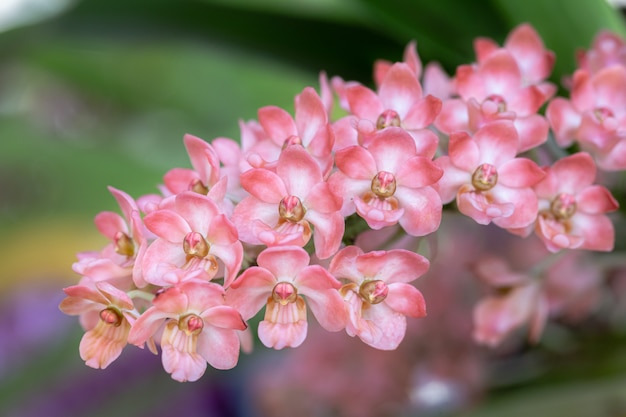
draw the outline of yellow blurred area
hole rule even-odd
[[[26,223],[8,232],[3,234],[0,244],[1,259],[0,264],[0,292],[28,281],[55,280],[61,285],[70,285],[78,282],[79,276],[73,272],[71,266],[76,260],[76,253],[89,250],[100,250],[106,243],[106,239],[99,234],[93,223],[78,222],[72,219],[58,218],[52,221],[48,220],[39,220]]]

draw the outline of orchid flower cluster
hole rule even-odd
[[[241,139],[216,138],[209,143],[188,133],[183,140],[193,168],[174,168],[165,174],[158,194],[136,197],[109,187],[122,213],[104,211],[95,216],[96,227],[110,242],[100,251],[79,253],[73,268],[81,277],[79,284],[67,288],[60,309],[68,315],[78,315],[85,332],[79,347],[81,358],[92,368],[107,368],[129,343],[161,354],[164,369],[177,381],[197,381],[208,368],[229,369],[237,365],[240,352],[253,349],[253,330],[263,345],[275,349],[300,346],[306,339],[309,313],[329,332],[343,331],[380,350],[395,350],[406,335],[407,319],[426,317],[426,302],[413,282],[426,273],[436,251],[430,238],[440,229],[444,212],[456,210],[481,225],[492,224],[522,238],[535,235],[552,255],[574,250],[609,252],[614,248],[615,229],[610,215],[619,205],[607,187],[596,182],[598,172],[626,170],[626,43],[614,34],[601,32],[590,50],[578,54],[579,67],[569,80],[570,98],[554,97],[558,88],[548,81],[555,59],[532,26],[524,23],[511,32],[502,46],[487,38],[475,39],[476,62],[459,66],[451,78],[434,62],[423,67],[414,41],[407,46],[402,62],[377,61],[374,66],[374,89],[354,81],[320,75],[320,92],[309,86],[296,96],[294,115],[274,105],[260,108],[257,119],[240,123]],[[476,262],[475,273],[496,290],[475,306],[475,340],[495,347],[514,329],[528,324],[531,339],[538,340],[550,310],[540,283],[498,258]]]

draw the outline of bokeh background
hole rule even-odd
[[[370,85],[374,59],[400,60],[406,43],[415,39],[423,62],[439,61],[451,75],[457,65],[473,61],[472,38],[487,35],[501,43],[509,31],[521,22],[531,22],[558,58],[551,81],[558,83],[575,68],[574,50],[588,47],[599,29],[611,29],[626,35],[622,13],[604,0],[413,0],[0,0],[0,417],[149,416],[475,416],[626,416],[626,324],[621,331],[584,323],[579,334],[557,329],[542,344],[493,353],[472,345],[465,321],[446,312],[463,304],[434,306],[425,327],[437,327],[437,317],[460,321],[458,333],[423,348],[418,335],[394,354],[374,352],[344,335],[311,334],[304,346],[291,352],[270,352],[260,346],[231,372],[210,371],[197,383],[179,384],[162,371],[158,356],[130,347],[106,371],[86,368],[77,352],[82,332],[75,317],[66,317],[58,309],[64,287],[78,282],[71,268],[76,252],[101,248],[106,243],[93,226],[93,217],[101,210],[118,210],[106,188],[109,184],[135,196],[154,192],[168,168],[190,166],[181,139],[186,132],[204,138],[239,137],[238,121],[256,118],[257,108],[272,104],[293,111],[293,99],[306,85],[318,88],[320,71]],[[458,293],[457,281],[432,291]]]

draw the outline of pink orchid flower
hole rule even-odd
[[[545,90],[548,96],[552,96],[556,91],[556,87],[550,83],[546,83],[541,85],[549,76],[552,71],[554,64],[556,58],[554,52],[547,50],[541,38],[535,29],[529,23],[522,23],[512,30],[505,41],[503,48],[512,54],[517,62],[522,76],[523,84],[527,85],[534,84],[539,84],[541,89]],[[474,48],[478,62],[483,63],[494,52],[501,48],[493,40],[479,36],[474,42]]]
[[[422,62],[417,52],[417,41],[411,41],[405,48],[403,55],[403,62],[408,65],[415,74],[416,78],[421,81],[424,95],[431,95],[442,100],[449,99],[454,93],[454,83],[445,72],[439,63],[435,62],[430,62],[423,67]],[[374,79],[376,86],[380,86],[385,78],[386,74],[394,64],[385,60],[377,60],[374,65]]]
[[[164,369],[176,380],[181,382],[198,380],[204,373],[208,364],[217,369],[231,369],[237,364],[240,350],[240,339],[238,333],[248,328],[236,309],[224,304],[224,290],[222,286],[210,282],[186,281],[176,286],[168,288],[157,294],[153,301],[153,305],[141,315],[134,324],[128,338],[130,344],[141,345],[158,333],[162,332],[160,343],[162,350],[162,361]]]
[[[285,245],[293,245],[304,246],[313,235],[316,255],[321,259],[329,258],[338,250],[345,226],[343,217],[340,212],[342,198],[337,196],[323,178],[322,171],[318,164],[302,146],[293,145],[286,148],[281,154],[277,162],[275,172],[264,168],[251,169],[241,175],[241,184],[251,195],[243,200],[236,206],[232,218],[238,229],[241,240],[250,244],[263,244],[268,246]]]
[[[368,345],[383,350],[395,350],[406,335],[406,316],[417,318],[426,316],[425,301],[420,291],[408,283],[427,272],[429,263],[427,259],[413,252],[401,249],[386,251],[376,251],[365,253],[357,246],[350,246],[341,250],[332,260],[329,269],[330,273],[339,279],[348,282],[339,290],[345,301],[348,312],[346,331],[351,336],[357,336]]]
[[[423,96],[422,88],[414,72],[406,63],[396,63],[389,68],[377,92],[359,84],[347,87],[345,92],[349,110],[353,116],[347,116],[348,120],[356,119],[356,127],[362,139],[352,145],[360,144],[367,147],[371,138],[379,131],[387,127],[400,127],[406,130],[414,140],[417,153],[429,158],[433,157],[437,148],[438,138],[428,127],[433,123],[441,108],[441,101],[432,95]]]
[[[495,290],[493,294],[482,299],[474,308],[474,340],[479,343],[494,347],[500,344],[509,335],[516,330],[524,326],[528,326],[530,342],[537,342],[542,334],[549,312],[547,300],[543,293],[540,281],[528,275],[511,270],[509,266],[504,260],[494,257],[488,257],[477,262],[474,271],[478,278],[490,285]]]
[[[472,218],[479,224],[488,224],[492,222],[505,229],[513,229],[527,226],[535,221],[538,209],[538,202],[532,187],[544,177],[543,171],[531,160],[524,158],[517,158],[518,140],[517,132],[510,121],[495,121],[483,127],[472,137],[463,131],[450,135],[449,155],[440,157],[435,162],[444,170],[444,174],[437,185],[443,202],[448,203],[455,199],[460,212]]]
[[[128,194],[109,186],[109,190],[115,198],[123,214],[109,211],[100,212],[95,218],[95,224],[100,233],[110,241],[100,252],[83,252],[78,255],[79,260],[72,266],[75,272],[94,281],[108,281],[120,288],[129,288],[133,283],[139,287],[144,287],[147,283],[142,279],[141,268],[141,260],[147,246],[148,238],[152,237],[150,233],[145,227],[141,218],[137,204]]]
[[[79,348],[81,358],[92,368],[105,368],[118,358],[126,345],[132,322],[139,316],[133,305],[132,301],[127,294],[105,281],[101,281],[94,284],[81,284],[65,288],[66,298],[60,303],[59,307],[62,312],[69,315],[79,315],[80,323],[86,331],[81,340]]]
[[[605,30],[601,30],[595,37],[589,50],[581,50],[577,52],[576,57],[579,68],[587,71],[593,75],[604,68],[617,64],[626,66],[626,41],[621,37],[615,33]]]
[[[339,331],[345,327],[345,312],[344,303],[337,290],[342,286],[326,269],[319,265],[309,265],[310,257],[304,249],[296,246],[279,246],[267,248],[258,255],[257,262],[258,266],[248,268],[235,280],[226,293],[227,303],[239,310],[245,320],[252,318],[265,306],[264,320],[259,323],[258,336],[265,346],[276,349],[299,346],[306,338],[308,325],[306,308],[307,304],[322,327],[329,331]]]
[[[306,87],[295,99],[295,116],[293,117],[285,110],[276,106],[267,106],[259,109],[258,114],[259,123],[267,136],[268,140],[262,142],[263,151],[265,155],[274,154],[273,158],[267,156],[262,158],[271,166],[278,158],[283,147],[293,144],[298,144],[303,146],[317,162],[324,174],[328,173],[332,167],[332,157],[331,153],[334,142],[334,134],[329,122],[326,106],[322,99],[312,87]]]
[[[573,86],[570,100],[558,97],[551,101],[546,110],[546,115],[554,132],[557,143],[562,147],[570,146],[574,141],[578,142],[582,150],[591,154],[601,169],[614,171],[626,169],[626,67],[619,65],[614,65],[602,69],[593,74],[583,70],[575,71],[573,78]]]
[[[189,270],[197,271],[196,278],[208,280],[217,277],[220,266],[219,260],[223,266],[224,286],[229,286],[241,267],[243,256],[243,246],[238,239],[237,230],[225,214],[220,213],[216,203],[204,195],[189,191],[185,191],[175,197],[172,209],[159,209],[145,216],[144,221],[147,228],[158,237],[150,244],[145,253],[142,265],[144,279],[151,284],[165,286],[175,284],[190,276]]]
[[[618,208],[618,203],[604,186],[593,184],[596,176],[596,166],[591,156],[583,151],[557,160],[550,168],[546,168],[546,177],[534,187],[539,199],[539,214],[534,230],[550,251],[555,252],[565,248],[610,251],[614,248],[615,233],[613,223],[606,213],[614,211]]]
[[[212,145],[197,137],[186,133],[183,140],[192,165],[193,169],[181,168],[174,168],[167,172],[164,177],[164,185],[168,195],[176,195],[184,191],[193,191],[207,196],[217,203],[221,210],[228,213],[232,212],[232,204],[229,200],[225,200],[228,184],[228,180],[226,176],[222,176],[220,168],[220,160],[218,155]]]
[[[331,175],[329,182],[337,194],[345,196],[342,212],[346,216],[356,212],[365,219],[371,228],[378,229],[399,223],[407,233],[413,236],[423,236],[437,230],[441,220],[441,202],[437,192],[431,187],[442,177],[443,171],[428,158],[420,155],[415,148],[414,141],[406,131],[397,127],[389,127],[377,133],[367,148],[360,146],[352,146],[337,152],[335,160],[338,171]]]

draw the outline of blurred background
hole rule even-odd
[[[372,85],[372,65],[377,58],[398,62],[408,41],[415,39],[423,62],[439,61],[450,75],[458,65],[473,61],[472,39],[483,35],[502,43],[507,33],[520,22],[531,22],[558,59],[551,81],[557,83],[575,69],[575,50],[588,47],[597,31],[605,28],[626,34],[621,11],[604,0],[440,0],[434,1],[364,0],[0,0],[0,415],[5,417],[152,416],[475,416],[626,416],[626,326],[603,327],[592,320],[581,324],[579,333],[555,327],[538,346],[505,347],[495,352],[473,346],[468,316],[471,307],[461,295],[470,282],[425,279],[423,291],[431,308],[429,318],[417,323],[398,352],[376,352],[344,334],[311,333],[305,345],[293,351],[271,352],[261,346],[230,372],[209,371],[198,383],[179,384],[162,370],[159,358],[131,346],[108,369],[97,371],[84,366],[77,351],[82,332],[75,317],[66,317],[58,309],[63,287],[75,284],[79,277],[70,269],[77,252],[100,249],[105,243],[93,225],[93,217],[102,210],[119,210],[106,188],[109,184],[135,196],[154,192],[168,168],[190,166],[181,138],[187,132],[208,140],[218,137],[239,138],[238,120],[256,119],[257,108],[272,104],[293,112],[293,99],[306,85],[319,89],[319,71]],[[445,322],[451,335],[429,336],[428,346],[420,342],[426,328],[435,329]],[[450,298],[429,297],[427,289]],[[456,313],[448,311],[450,300],[455,300]]]

